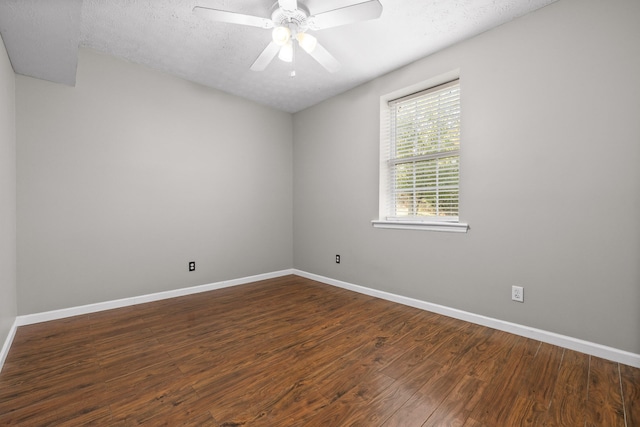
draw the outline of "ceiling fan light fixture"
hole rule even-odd
[[[303,0],[277,0],[271,10],[271,19],[237,12],[202,6],[194,6],[193,13],[217,22],[250,26],[272,30],[272,39],[251,66],[252,71],[264,71],[277,54],[281,61],[293,63],[294,75],[296,58],[298,54],[296,44],[329,72],[334,73],[340,69],[340,64],[314,36],[306,34],[307,30],[316,31],[379,18],[382,12],[383,7],[379,0],[355,0],[356,3],[323,11],[315,15],[311,15]]]
[[[291,42],[292,41],[289,41],[281,47],[278,56],[279,59],[283,61],[288,63],[292,62],[293,58],[293,46]]]
[[[317,45],[317,39],[310,34],[306,33],[298,33],[296,37],[300,46],[304,50],[308,53],[310,53],[314,51]]]
[[[291,31],[288,27],[282,26],[276,26],[272,32],[272,36],[273,42],[280,46],[284,46],[290,41],[291,37]]]

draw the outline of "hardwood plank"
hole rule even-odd
[[[329,404],[328,400],[324,397],[314,385],[303,381],[299,381],[286,389],[258,403],[254,403],[245,411],[253,415],[252,425],[259,426],[294,425],[299,425],[314,416]]]
[[[462,426],[463,427],[487,427],[486,425],[481,423],[474,419],[470,417],[469,417]]]
[[[563,354],[562,349],[545,343],[540,343],[532,355],[533,346],[526,351],[521,361],[519,368],[512,377],[507,392],[516,395],[503,406],[504,410],[498,415],[497,420],[505,425],[537,426],[543,424],[548,412],[557,381]]]
[[[331,403],[356,386],[365,377],[374,371],[379,371],[379,367],[386,361],[393,358],[402,353],[403,348],[386,344],[386,340],[378,337],[361,345],[355,349],[334,360],[327,361],[325,365],[321,366],[308,376],[309,380],[313,381]]]
[[[523,379],[521,396],[526,399],[532,400],[545,408],[550,407],[552,396],[558,376],[563,355],[563,349],[546,343],[541,343],[539,348],[529,367],[527,374]]]
[[[84,399],[100,393],[103,387],[100,369],[95,363],[79,361],[77,364],[60,366],[57,371],[47,371],[46,375],[42,375],[22,384],[0,388],[0,402],[10,402],[5,411],[0,410],[0,414],[13,412],[20,413],[28,413],[35,402],[39,405],[44,405],[49,408],[54,409],[76,402],[80,396]]]
[[[585,411],[586,405],[589,370],[589,356],[585,354],[565,349],[563,355],[550,406],[544,419],[541,425],[548,426],[555,426],[559,427],[566,426],[584,426],[586,416]]]
[[[589,379],[587,395],[587,402],[586,421],[585,426],[589,427],[596,426],[602,426],[621,427],[625,426],[625,419],[624,408],[621,393],[621,385],[619,379],[618,363],[616,363],[592,356],[590,360]]]
[[[504,418],[505,425],[538,426],[543,424],[550,406],[557,381],[563,354],[563,349],[542,342],[537,350],[535,355],[530,361],[519,382],[515,387],[519,390],[518,395],[514,400],[511,408]]]
[[[5,426],[47,426],[54,425],[58,418],[57,415],[48,402],[34,402],[31,406],[17,409],[2,407],[2,412],[0,412],[0,425]]]
[[[95,425],[112,425],[113,419],[112,421],[111,411],[108,405],[96,403],[90,404],[82,401],[78,403],[73,403],[60,408],[55,411],[56,416],[55,419],[56,425],[80,425],[84,426]]]
[[[416,367],[424,363],[427,358],[431,345],[419,344],[405,351],[392,361],[385,367],[381,370],[384,374],[392,378],[399,378],[405,375]]]
[[[130,342],[128,345],[117,345],[110,349],[101,351],[97,355],[99,363],[104,373],[106,381],[133,373],[139,370],[147,368],[157,364],[169,361],[170,359],[163,346],[154,339]]]
[[[483,381],[477,379],[466,375],[447,396],[440,404],[423,425],[425,427],[430,426],[459,425],[463,425],[469,417],[479,400],[482,391],[486,385]]]
[[[384,421],[383,427],[421,426],[437,408],[442,401],[446,398],[459,380],[460,375],[451,371],[449,366],[444,366],[432,361],[427,360],[422,368],[428,373],[427,379],[424,383],[400,408]]]
[[[409,400],[421,390],[430,385],[434,374],[434,368],[438,369],[437,362],[428,361],[428,363],[424,363],[417,366],[402,377],[396,380],[374,398],[366,409],[358,412],[356,416],[352,417],[352,421],[358,425],[367,426],[373,425],[377,426],[384,423],[397,412],[406,405]],[[450,376],[455,375],[455,373],[449,372]]]
[[[189,418],[178,412],[177,414],[171,414],[161,413],[154,417],[144,422],[130,421],[116,421],[112,420],[108,423],[97,424],[95,425],[102,426],[108,425],[110,427],[114,425],[130,426],[137,425],[144,425],[146,424],[159,427],[162,426],[171,427],[175,426],[188,427],[220,427],[220,424],[212,417],[210,413],[205,412]]]
[[[308,422],[301,424],[310,427],[323,425],[340,426],[353,425],[374,398],[386,390],[395,380],[379,372],[374,372],[362,378],[360,382],[353,388],[333,401],[330,406],[326,407],[315,416],[310,418]]]
[[[431,347],[427,356],[430,359],[442,364],[457,365],[467,352],[468,353],[483,337],[476,335],[480,327],[472,324],[458,321],[455,329],[449,330],[440,334],[435,339],[437,344]]]
[[[483,328],[482,334],[482,338],[460,359],[459,364],[467,369],[466,374],[487,382],[491,381],[502,370],[502,366],[506,360],[506,356],[518,339],[517,336],[493,329]]]
[[[627,426],[640,426],[640,370],[623,364],[619,365],[621,374],[622,388],[626,416]]]
[[[156,389],[142,394],[134,399],[126,400],[121,399],[116,403],[110,405],[111,414],[114,421],[124,421],[128,424],[143,424],[154,419],[158,419],[167,422],[171,420],[177,424],[188,421],[198,414],[192,409],[190,404],[199,400],[198,396],[193,389],[189,386],[178,388],[169,384],[167,384]]]
[[[512,346],[505,354],[505,359],[501,369],[487,384],[480,396],[480,401],[470,416],[483,424],[498,426],[507,425],[506,420],[515,409],[522,378],[525,374],[541,343],[517,336]]]
[[[547,409],[544,405],[540,403],[519,395],[514,398],[508,411],[505,411],[500,418],[502,425],[525,426],[538,426],[542,425]]]

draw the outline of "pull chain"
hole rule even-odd
[[[295,78],[296,76],[296,58],[297,42],[296,42],[292,40],[292,69],[290,73],[290,78]]]

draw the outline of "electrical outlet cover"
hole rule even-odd
[[[512,300],[515,301],[520,302],[524,302],[524,288],[520,286],[512,286]]]

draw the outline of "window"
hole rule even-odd
[[[381,144],[381,213],[379,221],[374,221],[374,227],[414,228],[455,231],[467,231],[467,224],[459,224],[460,129],[460,87],[458,79],[405,96],[389,100],[383,108]]]

